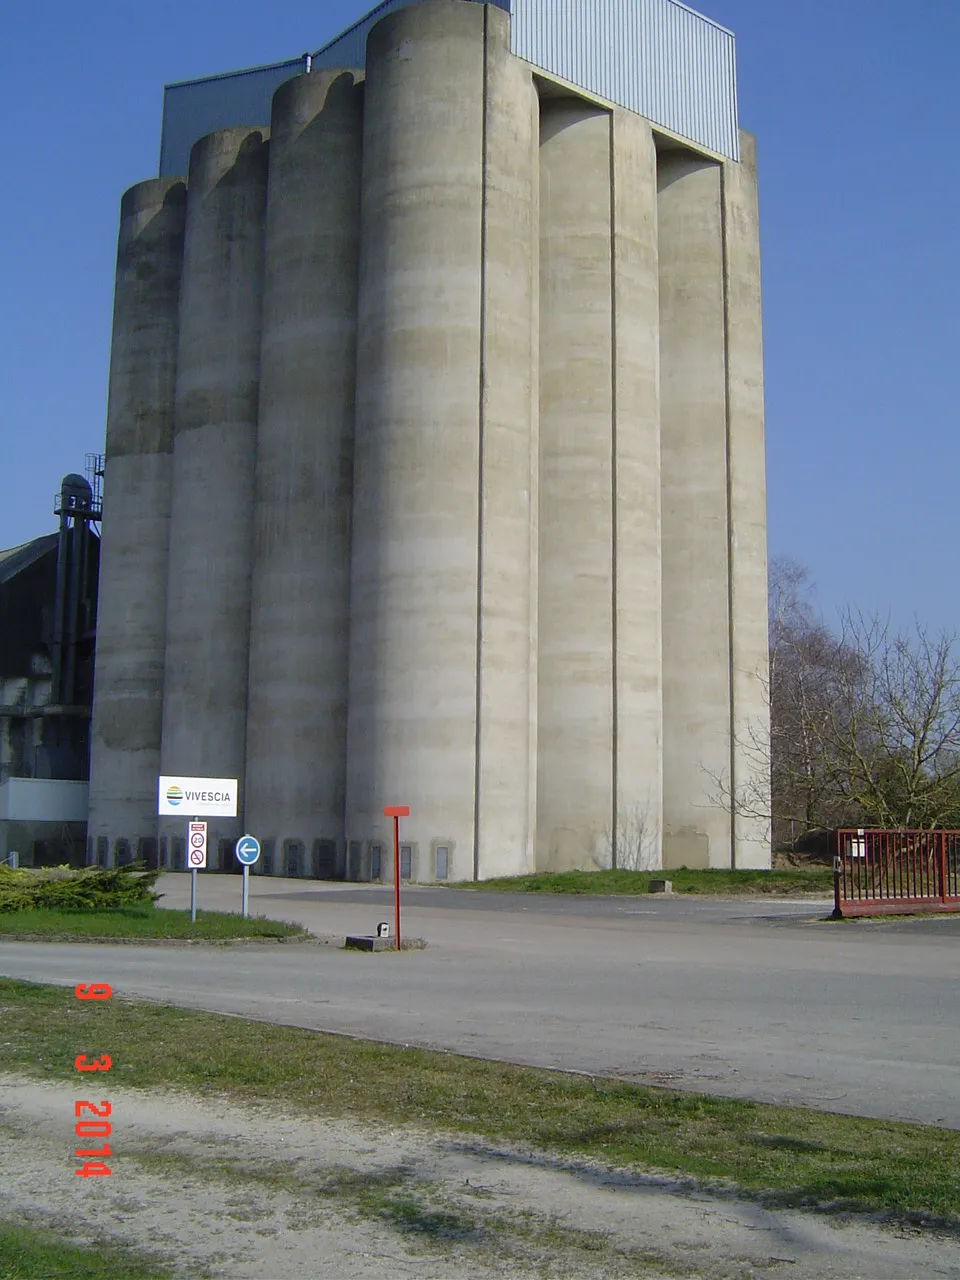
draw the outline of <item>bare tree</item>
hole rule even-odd
[[[659,826],[651,819],[648,806],[635,802],[632,806],[625,808],[618,807],[616,831],[610,825],[603,832],[603,866],[619,870],[640,871],[659,870],[661,861]]]
[[[819,731],[821,758],[832,761],[836,797],[845,810],[874,825],[889,827],[937,827],[960,820],[960,663],[956,633],[934,633],[917,621],[910,632],[892,631],[888,621],[847,610],[836,646],[847,658],[834,666],[834,688]]]
[[[771,819],[775,843],[791,843],[811,829],[850,824],[933,827],[960,822],[960,656],[956,634],[935,634],[917,621],[911,631],[894,631],[887,621],[848,609],[835,633],[812,613],[809,573],[794,561],[783,558],[770,561],[769,669],[765,675],[770,699],[770,736],[737,744],[752,760],[757,776],[770,778],[769,802],[761,784],[732,797],[725,778],[714,778],[717,793],[743,813]]]

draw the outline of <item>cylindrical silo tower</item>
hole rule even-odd
[[[157,828],[157,778],[159,774],[175,385],[186,191],[182,178],[143,181],[125,194],[121,205],[108,406],[101,560],[92,734],[88,856],[94,861],[115,860],[117,854],[154,857]]]
[[[724,164],[723,178],[728,387],[730,537],[732,718],[731,797],[734,809],[735,858],[737,867],[768,867],[770,860],[769,784],[769,734],[765,458],[764,435],[760,259],[755,139],[740,131],[740,162]]]
[[[575,97],[556,97],[543,100],[540,151],[541,214],[540,471],[539,565],[538,870],[558,870],[609,865],[614,809],[613,674],[613,461],[612,450],[613,376],[612,351],[613,328],[610,154],[610,113]]]
[[[557,91],[541,104],[541,266],[540,423],[538,867],[545,869],[658,866],[661,792],[658,331],[655,147],[651,127],[639,117],[618,109],[606,110]]]
[[[367,39],[352,570],[347,808],[348,874],[367,875],[387,872],[389,824],[381,817],[384,804],[410,804],[411,816],[403,826],[411,874],[417,879],[470,878],[484,870],[485,828],[528,851],[530,810],[530,582],[532,405],[530,359],[535,307],[530,249],[498,240],[510,200],[517,200],[521,244],[534,215],[535,181],[531,164],[531,80],[526,68],[508,71],[508,15],[488,6],[443,1],[397,10],[376,25]],[[502,604],[492,596],[498,574],[521,596]],[[485,719],[493,735],[486,759],[480,741]]]
[[[162,765],[164,774],[244,778],[253,509],[268,145],[261,130],[230,128],[208,135],[194,145],[191,155],[185,243],[176,393],[170,559],[163,703]],[[238,835],[236,820],[210,820],[211,865],[217,866],[218,842]],[[164,819],[164,830],[181,835],[182,823]]]
[[[273,853],[272,867],[283,874],[333,876],[340,862],[344,843],[351,514],[362,122],[362,76],[348,71],[322,71],[288,80],[274,96],[271,130],[260,375],[246,769],[245,823]]]
[[[536,782],[537,561],[539,369],[539,99],[528,65],[509,54],[509,24],[504,13],[488,7],[485,20],[484,183],[482,219],[482,272],[480,444],[479,470],[478,713],[475,856],[474,872],[479,879],[535,870]]]
[[[723,796],[731,761],[731,684],[726,333],[721,164],[684,150],[667,150],[660,155],[658,211],[661,308],[661,395],[664,775],[664,866],[730,866],[733,822],[728,799]]]
[[[614,659],[614,849],[616,866],[630,870],[656,869],[661,865],[662,809],[662,727],[659,301],[657,230],[657,160],[653,132],[648,122],[632,112],[614,109],[611,119],[613,266],[613,421]]]

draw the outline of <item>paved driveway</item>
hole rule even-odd
[[[872,923],[824,923],[828,903],[508,896],[439,889],[405,890],[404,930],[428,939],[426,951],[370,955],[311,945],[204,947],[87,946],[0,943],[0,974],[56,982],[109,980],[118,992],[280,1022],[517,1061],[606,1074],[723,1094],[960,1128],[960,921],[949,919]],[[252,911],[304,923],[317,933],[373,932],[378,920],[391,918],[391,893],[378,888],[252,878]],[[200,906],[239,910],[240,878],[210,875],[200,879]],[[167,906],[189,902],[188,876],[167,875],[160,884]]]

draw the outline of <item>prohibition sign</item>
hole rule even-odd
[[[207,822],[194,821],[189,824],[188,831],[188,840],[187,863],[190,870],[205,869],[207,861]]]

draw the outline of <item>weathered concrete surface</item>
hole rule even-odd
[[[960,1128],[960,995],[955,974],[960,920],[819,924],[830,904],[696,901],[689,898],[582,899],[472,893],[421,887],[404,892],[401,932],[427,939],[423,953],[364,956],[304,944],[215,948],[96,946],[97,976],[121,992],[287,1023],[548,1066],[605,1073],[709,1093]],[[257,877],[251,883],[252,913],[301,921],[318,933],[371,933],[389,909],[391,891],[357,886],[315,887]],[[72,985],[89,967],[93,947],[1,943],[0,973]],[[199,905],[240,911],[239,877],[200,876]],[[183,906],[189,902],[189,876],[163,877],[164,905]]]
[[[480,540],[477,693],[479,716],[476,810],[477,874],[479,878],[533,871],[535,858],[537,609],[536,584],[538,393],[539,338],[538,201],[539,104],[529,67],[509,53],[509,17],[490,6],[485,11],[485,123],[481,385]]]
[[[562,97],[542,101],[540,150],[541,228],[540,456],[537,869],[561,871],[576,867],[609,866],[614,808],[613,691],[613,416],[610,113],[576,98]]]
[[[359,316],[348,743],[347,830],[350,841],[389,843],[393,833],[381,810],[386,803],[411,805],[403,836],[414,845],[415,879],[430,876],[431,839],[442,838],[451,848],[453,877],[473,875],[476,720],[476,641],[480,358],[483,84],[483,8],[477,5],[429,5],[397,11],[376,24],[368,40],[364,123],[363,212]]]
[[[268,143],[262,131],[236,128],[220,130],[196,143],[191,154],[177,368],[170,557],[163,701],[162,773],[178,775],[243,778],[247,691],[252,533]],[[208,835],[211,861],[218,858],[218,840],[239,836],[239,820],[210,819]],[[164,818],[160,831],[181,836],[184,823]]]
[[[315,841],[331,841],[342,858],[344,840],[351,519],[362,120],[362,76],[348,71],[322,71],[290,80],[275,93],[271,127],[257,449],[245,802],[245,826],[274,845],[277,872],[287,871],[284,840],[296,841],[301,875],[315,866]]]
[[[731,865],[731,818],[722,793],[724,779],[729,777],[731,729],[729,573],[727,509],[727,423],[721,166],[683,150],[662,152],[659,158],[659,202],[662,560],[663,620],[663,867]]]
[[[347,812],[348,840],[388,846],[392,834],[381,813],[384,803],[410,804],[403,839],[413,845],[414,878],[430,880],[437,845],[450,849],[450,878],[473,877],[479,859],[489,869],[525,863],[529,842],[530,695],[531,353],[534,317],[531,243],[535,204],[529,71],[509,57],[505,13],[479,6],[430,4],[391,13],[369,37],[365,102],[352,579]],[[477,845],[477,815],[486,824]],[[478,745],[479,711],[486,741]]]
[[[127,840],[135,857],[141,840],[157,838],[156,791],[160,757],[162,695],[178,318],[187,190],[181,178],[142,182],[123,195],[118,247],[108,407],[94,705],[91,739],[91,777],[88,834],[95,852],[98,838],[107,837],[112,860],[118,838]]]
[[[639,116],[617,109],[611,117],[613,202],[614,376],[613,454],[614,460],[614,669],[615,833],[617,866],[636,869],[659,866],[662,823],[662,764],[659,305],[657,230],[657,163],[652,130]]]
[[[769,804],[769,740],[766,516],[764,424],[759,232],[755,139],[741,131],[740,164],[725,163],[723,173],[729,434],[730,572],[733,725],[731,794],[735,807],[735,859],[738,867],[769,867],[770,851]]]

